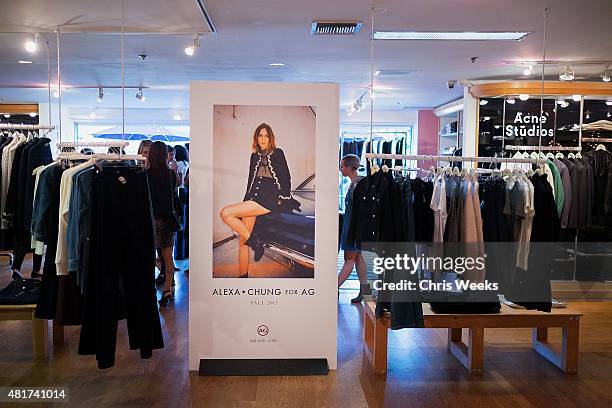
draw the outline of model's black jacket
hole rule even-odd
[[[299,208],[299,203],[291,197],[291,178],[287,162],[283,150],[277,147],[269,156],[269,166],[275,183],[278,189],[279,206],[284,210],[290,211],[295,208]],[[244,201],[246,199],[254,185],[255,178],[261,162],[261,155],[258,153],[252,153],[250,158],[249,175]]]

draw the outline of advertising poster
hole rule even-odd
[[[218,82],[193,82],[191,86],[190,227],[192,234],[190,242],[190,369],[194,370],[228,361],[236,367],[247,361],[325,359],[330,369],[336,369],[337,290],[336,285],[338,219],[337,203],[338,111],[338,87],[333,84],[305,84]]]

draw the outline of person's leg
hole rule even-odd
[[[224,223],[243,238],[246,242],[249,238],[251,234],[246,225],[242,222],[241,218],[246,217],[255,217],[269,213],[270,211],[254,201],[245,201],[240,203],[234,204],[224,207],[221,211],[220,215]]]
[[[356,258],[357,252],[351,251],[344,251],[344,263],[338,276],[338,289],[346,281],[352,272],[354,267]]]
[[[239,269],[240,277],[248,277],[248,273],[250,257],[250,253],[249,248],[245,243],[244,238],[240,237],[239,242]],[[256,219],[256,217],[243,217],[242,222],[250,233],[252,232]]]
[[[172,284],[174,276],[174,266],[173,253],[172,255],[173,250],[173,246],[171,246],[166,248],[162,248],[161,252],[165,267],[165,280],[164,291],[168,290],[172,290]]]
[[[371,289],[369,284],[367,280],[367,270],[365,261],[361,252],[357,252],[355,264],[360,283],[360,292],[355,298],[351,299],[351,303],[358,303],[362,301],[364,295],[371,295]]]

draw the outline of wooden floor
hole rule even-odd
[[[177,300],[174,306],[162,311],[165,348],[148,360],[140,360],[138,353],[128,350],[125,325],[121,324],[115,368],[102,371],[97,369],[95,358],[77,355],[79,329],[71,328],[66,329],[67,341],[47,362],[33,363],[31,359],[30,326],[27,322],[3,322],[0,326],[0,386],[64,386],[70,388],[70,404],[56,404],[61,406],[98,407],[104,406],[187,407],[487,407],[612,407],[612,303],[596,302],[571,304],[584,313],[581,329],[581,349],[578,375],[566,375],[531,350],[529,330],[487,330],[484,375],[472,378],[464,368],[446,349],[446,331],[438,329],[411,329],[389,333],[389,371],[386,379],[374,377],[362,358],[362,307],[348,304],[355,291],[341,291],[338,328],[339,369],[325,377],[201,377],[188,371],[188,281],[181,271],[177,275]],[[8,282],[8,270],[3,265],[0,269],[0,288]],[[550,338],[554,341],[559,332],[552,330]],[[26,407],[25,403],[12,406]]]

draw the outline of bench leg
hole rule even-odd
[[[569,374],[577,372],[579,348],[579,318],[572,318],[567,326],[562,328],[562,347],[560,355],[554,352],[547,341],[547,337],[548,332],[547,328],[534,328],[532,331],[532,346],[535,351],[548,360],[560,368],[564,372]]]
[[[448,328],[448,341],[447,346],[449,350],[470,372],[472,374],[477,375],[482,374],[483,368],[484,342],[484,328],[469,328],[469,337],[467,345],[461,341],[462,335],[462,329],[458,328]]]
[[[35,360],[47,359],[48,355],[48,348],[47,344],[48,336],[48,321],[40,319],[34,318],[32,320],[33,350]]]
[[[60,345],[64,343],[64,327],[56,324],[54,320],[53,322],[53,344],[56,345]]]
[[[373,360],[374,370],[376,375],[385,375],[387,371],[387,350],[388,332],[388,328],[382,319],[376,319],[374,329],[374,339]]]

